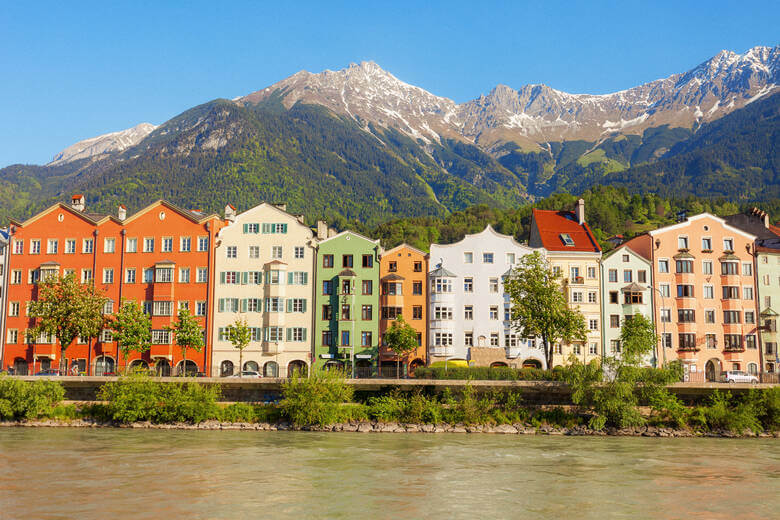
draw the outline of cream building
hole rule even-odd
[[[314,278],[313,272],[317,242],[314,232],[304,224],[303,217],[287,213],[285,205],[263,204],[237,215],[231,205],[226,208],[226,219],[232,222],[218,233],[215,254],[216,282],[214,296],[213,351],[212,355],[213,373],[226,377],[239,372],[239,352],[227,339],[226,328],[238,319],[245,319],[252,331],[252,341],[243,353],[243,370],[257,370],[265,377],[287,376],[294,370],[308,369],[311,359],[313,290]]]

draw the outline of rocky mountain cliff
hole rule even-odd
[[[110,133],[80,141],[59,152],[47,166],[54,166],[82,159],[88,159],[122,151],[139,143],[158,127],[149,123],[141,123],[133,127],[125,130]]]

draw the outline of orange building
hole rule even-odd
[[[412,373],[416,367],[425,365],[427,361],[426,349],[427,341],[427,286],[426,277],[428,270],[428,254],[406,244],[402,244],[383,253],[380,260],[380,337],[384,338],[384,334],[392,325],[397,316],[403,316],[404,320],[417,331],[418,348],[401,358],[401,373]],[[396,376],[397,355],[389,349],[383,340],[380,345],[379,366],[380,375]]]
[[[67,367],[69,373],[101,374],[113,372],[129,364],[156,367],[161,374],[171,374],[171,368],[181,363],[182,353],[165,327],[174,321],[178,308],[188,307],[207,330],[212,307],[208,303],[213,286],[213,239],[224,222],[217,216],[184,210],[166,201],[155,202],[128,218],[124,206],[120,206],[116,217],[86,212],[84,195],[74,195],[70,206],[58,203],[23,222],[11,221],[8,260],[9,280],[2,365],[20,374],[36,372],[50,368]],[[53,338],[28,338],[26,331],[36,323],[26,313],[27,304],[37,297],[37,281],[52,275],[65,275],[72,273],[83,283],[94,281],[96,286],[108,299],[103,313],[112,314],[123,300],[136,300],[152,316],[153,344],[149,353],[131,355],[129,360],[119,358],[111,331],[106,329],[96,338],[75,341],[65,351],[64,360],[60,359],[60,347]],[[209,372],[206,361],[210,358],[210,335],[206,335],[206,345],[200,353],[187,352],[189,371]]]

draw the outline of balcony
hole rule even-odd
[[[575,276],[577,277],[565,278],[564,282],[570,285],[584,285],[585,281],[584,277],[580,276]]]

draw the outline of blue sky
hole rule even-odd
[[[737,2],[635,1],[603,2],[475,2],[237,2],[225,1],[135,2],[6,2],[0,9],[0,167],[14,163],[47,163],[56,152],[78,140],[148,122],[160,123],[193,106],[219,97],[230,98],[256,91],[300,70],[341,69],[353,61],[372,60],[401,79],[460,102],[476,97],[501,82],[516,88],[528,83],[543,83],[568,92],[608,93],[689,69],[725,48],[741,53],[755,45],[777,45],[780,34],[780,2]]]

